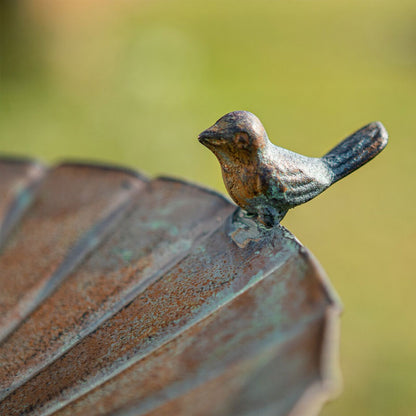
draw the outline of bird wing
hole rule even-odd
[[[313,198],[326,189],[331,184],[331,175],[326,166],[321,159],[309,158],[287,151],[279,157],[279,163],[275,164],[274,175],[278,184],[279,197],[278,197],[279,203],[286,205],[288,207],[292,207],[306,202]]]

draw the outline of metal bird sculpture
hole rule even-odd
[[[236,111],[227,114],[221,118],[212,126],[199,135],[198,140],[215,154],[221,165],[223,178],[226,188],[233,200],[250,215],[255,216],[265,227],[272,227],[280,222],[290,208],[293,208],[312,199],[336,182],[360,167],[376,156],[387,145],[388,133],[380,122],[370,123],[348,137],[321,158],[311,158],[286,150],[271,143],[261,122],[254,114],[246,111]]]

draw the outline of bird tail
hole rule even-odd
[[[382,151],[387,144],[388,140],[388,134],[381,122],[374,122],[365,126],[348,137],[323,156],[322,159],[332,171],[334,176],[333,182],[340,180],[369,161]]]

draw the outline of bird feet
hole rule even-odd
[[[286,214],[288,210],[282,211],[278,211],[272,207],[268,206],[262,206],[257,215],[257,220],[263,225],[267,228],[272,228],[278,225],[283,218]]]
[[[258,241],[263,238],[264,234],[273,228],[271,227],[267,228],[263,226],[263,224],[258,222],[258,217],[254,215],[249,214],[240,208],[238,208],[230,218],[230,222],[228,225],[228,234],[232,240],[236,243],[238,247],[245,248],[250,242],[254,241]]]

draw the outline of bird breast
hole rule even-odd
[[[264,187],[261,179],[262,177],[256,165],[252,164],[253,165],[241,166],[235,167],[227,170],[223,169],[222,171],[224,183],[228,192],[236,204],[250,212],[250,203],[252,199],[260,195],[264,192]]]

